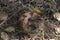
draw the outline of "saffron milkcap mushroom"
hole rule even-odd
[[[54,12],[53,17],[59,21],[60,21],[60,13],[58,12],[56,13],[55,14]]]

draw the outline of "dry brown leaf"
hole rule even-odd
[[[10,32],[14,31],[16,29],[14,27],[10,26],[11,27],[7,27],[5,30],[5,31]]]
[[[9,40],[9,37],[7,33],[3,32],[1,32],[1,38],[4,40]]]
[[[0,20],[7,20],[8,15],[4,12],[0,12]]]

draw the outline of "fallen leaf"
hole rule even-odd
[[[4,30],[7,32],[11,32],[15,30],[15,28],[11,26],[9,27],[8,27]]]
[[[4,40],[9,40],[9,37],[7,33],[3,32],[1,32],[1,38]]]

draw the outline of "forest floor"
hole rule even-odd
[[[60,0],[0,0],[0,40],[60,40]]]

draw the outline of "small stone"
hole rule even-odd
[[[60,27],[55,27],[56,33],[59,34],[60,32]]]
[[[53,17],[59,21],[60,21],[60,13],[55,13],[54,12]]]
[[[10,32],[11,32],[15,30],[15,28],[11,26],[11,27],[6,28],[5,31]]]
[[[9,37],[7,33],[3,32],[1,34],[1,38],[4,40],[9,40]]]

